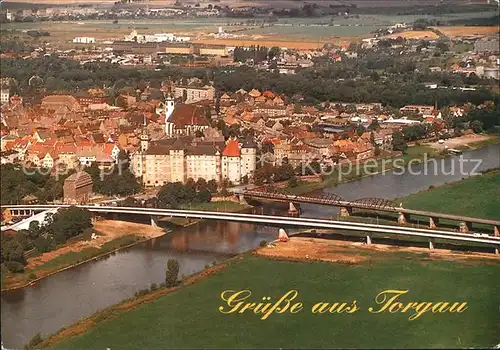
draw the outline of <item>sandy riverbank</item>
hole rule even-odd
[[[337,263],[356,264],[375,258],[369,254],[376,252],[399,253],[407,253],[422,254],[427,253],[431,259],[457,260],[465,261],[475,259],[496,260],[500,260],[500,256],[493,254],[472,252],[468,254],[449,250],[441,249],[432,250],[425,248],[397,246],[393,246],[378,244],[372,244],[368,245],[360,242],[354,242],[331,240],[316,238],[293,237],[287,242],[281,242],[277,241],[270,245],[255,251],[255,254],[273,258],[288,260],[318,260]]]
[[[148,239],[158,237],[165,233],[162,228],[157,227],[153,227],[149,225],[122,221],[108,220],[104,220],[94,223],[94,230],[103,235],[98,235],[96,239],[87,241],[80,241],[66,245],[56,250],[45,253],[39,256],[28,259],[27,269],[31,269],[48,262],[59,256],[72,252],[79,252],[87,248],[93,247],[99,249],[106,243],[121,237],[129,235],[137,235]]]
[[[465,135],[459,137],[451,138],[446,140],[441,144],[438,142],[434,142],[425,144],[439,151],[445,150],[447,148],[455,148],[453,149],[462,148],[467,148],[476,143],[483,142],[490,140],[495,138],[495,136],[488,135],[473,134]]]

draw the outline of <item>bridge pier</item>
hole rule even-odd
[[[296,208],[293,202],[289,202],[289,206],[288,213],[289,215],[293,215],[294,216],[299,215],[299,209]]]
[[[409,216],[402,212],[399,212],[398,215],[398,224],[402,225],[406,225],[408,220]]]
[[[500,235],[499,226],[495,225],[494,226],[494,235],[495,237],[499,237]]]
[[[434,246],[432,240],[430,240],[429,243],[429,249],[432,250],[434,249]]]
[[[468,233],[470,232],[472,228],[472,224],[469,222],[462,221],[461,223],[460,221],[459,232],[464,233]]]
[[[150,216],[151,224],[152,227],[158,227],[157,220],[158,219],[154,216]]]
[[[500,248],[495,248],[495,254],[498,255],[500,254],[499,249]]]
[[[371,245],[372,243],[371,237],[372,236],[368,235],[366,237],[366,243],[367,245]]]
[[[439,218],[435,217],[429,217],[429,228],[434,229],[435,227],[436,229],[439,222]]]
[[[237,195],[238,200],[240,204],[247,205],[248,205],[248,202],[246,200],[244,195],[242,194],[238,194],[240,195]]]
[[[340,207],[340,216],[343,217],[348,217],[352,215],[352,207],[348,207],[342,206],[344,207]]]

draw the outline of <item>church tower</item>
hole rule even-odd
[[[165,105],[165,109],[166,121],[169,119],[172,114],[174,110],[175,104],[174,99],[170,94],[166,99]]]
[[[169,119],[172,115],[174,111],[175,105],[174,98],[169,94],[166,99],[165,104],[165,131],[166,135],[170,137],[173,136],[173,123],[169,121]]]
[[[150,140],[148,135],[144,132],[140,135],[140,139],[141,151],[142,153],[146,152],[149,147],[149,140]]]

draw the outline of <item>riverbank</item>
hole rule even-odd
[[[10,273],[6,271],[2,275],[2,291],[18,289],[26,287],[34,284],[40,280],[60,272],[94,260],[117,251],[151,239],[159,237],[165,234],[164,230],[160,228],[147,225],[121,221],[109,220],[102,220],[94,223],[94,232],[98,233],[97,239],[71,242],[57,249],[28,259],[28,263],[24,273]]]
[[[175,348],[270,347],[275,348],[286,347],[292,344],[296,347],[328,347],[332,344],[345,348],[362,347],[400,348],[415,347],[493,347],[498,340],[498,318],[495,280],[500,278],[499,261],[467,257],[465,263],[454,254],[450,256],[436,256],[432,253],[410,252],[396,247],[383,250],[348,242],[322,243],[329,246],[321,250],[337,257],[337,262],[318,261],[310,258],[299,245],[294,248],[295,242],[306,242],[310,239],[300,239],[293,237],[290,241],[261,249],[255,254],[250,253],[234,258],[185,280],[179,287],[154,291],[146,295],[125,301],[84,319],[41,342],[41,347],[83,349],[107,347],[125,349],[170,347]],[[270,296],[273,303],[290,290],[297,290],[298,296],[295,301],[303,303],[303,311],[295,313],[272,314],[263,322],[262,315],[251,312],[223,314],[228,308],[221,298],[221,293],[228,289],[238,290],[247,289],[253,293],[247,302],[258,302],[262,296]],[[427,312],[414,321],[409,321],[412,312],[370,314],[368,307],[380,308],[375,301],[376,294],[388,289],[409,290],[400,300],[405,303],[424,300],[432,302],[445,301],[468,302],[468,308],[464,314]],[[318,302],[345,302],[350,306],[355,299],[359,309],[353,313],[312,313],[312,306]],[[290,254],[279,256],[261,256],[262,252],[278,252],[281,247],[294,251],[301,251],[300,259]],[[248,276],[243,286],[241,276]],[[245,332],[240,331],[244,324]]]
[[[409,147],[403,155],[396,157],[392,157],[380,159],[372,159],[368,160],[364,163],[353,163],[343,167],[339,170],[338,168],[323,177],[323,181],[315,183],[302,183],[295,187],[286,187],[287,193],[298,195],[304,194],[325,188],[334,187],[340,184],[355,181],[363,178],[386,173],[399,169],[411,163],[416,164],[424,162],[428,160],[449,157],[450,154],[436,142],[437,143],[429,143],[417,144]],[[500,144],[500,136],[494,135],[482,135],[473,134],[447,140],[446,142],[454,142],[455,147],[448,147],[466,151],[479,149],[494,144]]]
[[[478,149],[486,146],[492,144],[500,144],[500,137],[495,135],[469,134],[458,137],[447,139],[442,143],[436,142],[428,143],[428,145],[438,151],[442,151],[448,149],[456,149],[464,151]]]

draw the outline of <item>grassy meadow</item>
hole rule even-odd
[[[482,262],[432,261],[423,254],[392,254],[371,252],[372,258],[359,265],[334,264],[325,262],[300,262],[278,261],[250,255],[233,261],[224,269],[211,276],[150,301],[141,304],[135,309],[124,311],[125,307],[115,306],[65,330],[66,334],[74,334],[86,328],[85,334],[55,343],[55,337],[44,342],[54,349],[87,349],[110,348],[124,349],[209,348],[442,348],[491,347],[497,344],[500,331],[500,316],[498,309],[500,294],[496,281],[500,280],[500,265],[496,262]],[[291,290],[298,290],[298,297],[293,301],[303,303],[303,309],[296,313],[271,314],[265,321],[252,312],[221,314],[219,307],[229,308],[220,296],[223,291],[248,289],[253,293],[247,301],[259,302],[263,296],[272,297],[272,303]],[[379,310],[381,306],[374,301],[377,294],[387,289],[408,290],[407,294],[400,297],[402,303],[428,301],[467,302],[468,308],[462,313],[426,313],[413,321],[409,321],[410,313],[393,312],[369,313],[369,307]],[[355,299],[360,310],[353,313],[334,313],[312,314],[312,306],[318,302],[345,302],[350,306]]]
[[[461,181],[434,188],[415,194],[402,199],[403,207],[411,209],[416,209],[440,212],[482,218],[500,220],[500,170],[486,173],[482,175],[470,177]]]

